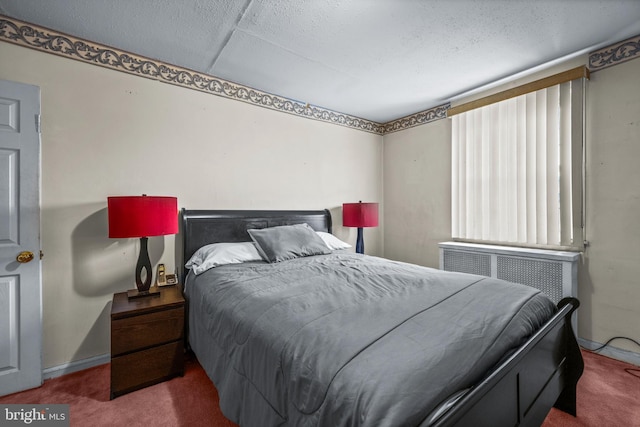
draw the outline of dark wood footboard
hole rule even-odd
[[[453,406],[431,425],[439,427],[450,426],[485,426],[489,427],[512,426],[540,426],[553,406],[576,416],[576,387],[584,367],[582,356],[571,323],[571,315],[579,307],[579,301],[574,298],[564,298],[558,305],[559,311],[536,333],[512,355],[479,384],[472,389]]]

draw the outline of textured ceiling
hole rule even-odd
[[[442,104],[463,93],[554,60],[589,51],[640,34],[640,0],[107,0],[0,0],[0,14],[46,27],[81,38],[184,67],[295,100],[382,123]]]

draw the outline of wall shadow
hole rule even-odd
[[[328,209],[331,215],[332,221],[332,233],[341,240],[346,242],[355,241],[356,232],[354,228],[343,227],[342,222],[342,205]]]
[[[112,302],[108,301],[104,307],[74,354],[71,360],[78,361],[82,361],[95,356],[95,349],[102,347],[104,342],[110,342],[110,317]],[[75,390],[69,390],[69,393],[102,402],[108,402],[110,399],[110,386],[109,377],[105,376],[104,378],[100,377],[97,380],[101,383],[98,385],[93,385]]]
[[[594,285],[590,273],[589,247],[586,247],[580,259],[578,270],[578,286],[577,297],[580,302],[580,306],[577,311],[578,321],[578,330],[577,332],[579,337],[593,337],[593,303]]]
[[[135,288],[135,269],[140,247],[139,239],[112,239],[108,237],[108,223],[107,208],[104,207],[86,217],[76,226],[71,235],[73,288],[80,295],[90,297],[110,295],[117,292]],[[164,251],[165,245],[163,236],[149,237],[148,244],[149,254],[153,268],[159,261]]]

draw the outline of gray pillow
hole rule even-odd
[[[261,255],[267,261],[273,263],[300,257],[323,254],[328,254],[332,252],[328,247],[312,228],[306,224],[300,224],[259,229],[251,229],[247,230]]]

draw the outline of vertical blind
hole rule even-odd
[[[452,119],[452,232],[455,239],[518,244],[529,246],[573,247],[582,243],[581,222],[582,198],[582,165],[583,79],[576,79],[454,115]]]

